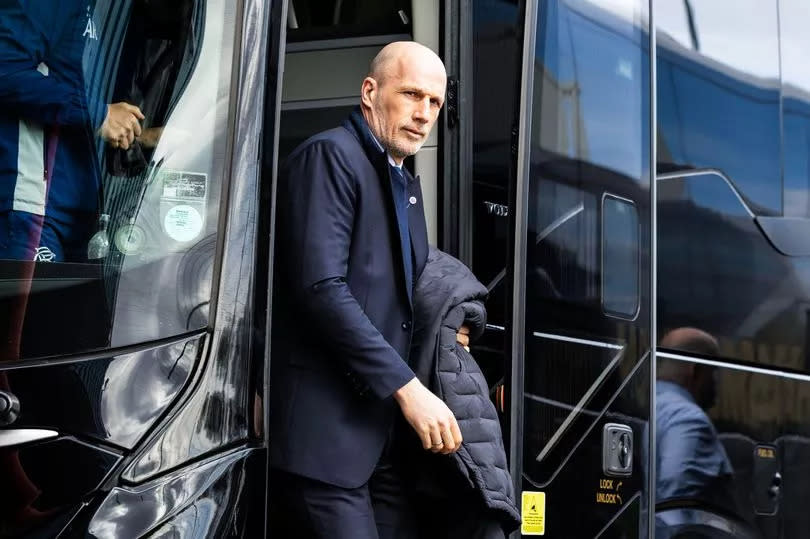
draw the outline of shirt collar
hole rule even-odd
[[[371,138],[375,144],[378,148],[380,152],[386,152],[386,154],[389,164],[397,169],[402,170],[402,164],[397,164],[389,152],[388,154],[382,145],[375,136],[371,130],[369,126],[367,126],[368,131]]]

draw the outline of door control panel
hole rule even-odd
[[[606,476],[621,477],[626,477],[632,475],[633,467],[633,431],[629,426],[616,423],[609,423],[604,425],[603,430],[603,463],[602,461],[603,472]]]

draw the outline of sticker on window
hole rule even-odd
[[[190,205],[178,205],[169,209],[164,219],[164,229],[167,235],[174,240],[180,242],[188,242],[198,237],[202,230],[203,221],[200,212]]]
[[[195,201],[200,202],[205,201],[207,193],[207,175],[202,173],[168,170],[161,170],[160,175],[163,185],[163,189],[161,198],[164,200],[174,200]]]
[[[521,518],[521,533],[524,535],[544,535],[545,529],[545,492],[527,491],[522,491]]]

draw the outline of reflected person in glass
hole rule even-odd
[[[83,0],[32,0],[25,2],[3,0],[0,4],[0,259],[83,262],[87,260],[88,242],[100,221],[100,146],[106,143],[114,147],[127,148],[141,132],[140,121],[145,118],[138,108],[126,102],[109,103],[109,92],[126,25],[119,22],[128,18],[130,1],[99,1],[90,6]]]
[[[721,508],[735,513],[732,483],[733,470],[728,456],[706,411],[714,405],[716,394],[716,369],[711,366],[687,360],[659,358],[657,366],[656,397],[656,440],[657,444],[656,481],[656,503],[679,501],[699,502],[709,508]],[[716,338],[698,329],[685,327],[669,331],[661,340],[660,347],[702,355],[715,356],[720,353]]]

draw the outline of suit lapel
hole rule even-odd
[[[389,219],[389,234],[394,253],[395,260],[399,262],[398,283],[403,294],[408,300],[412,307],[412,298],[408,297],[406,279],[405,263],[403,257],[402,243],[399,232],[393,193],[392,180],[387,155],[383,150],[382,153],[372,138],[365,120],[357,107],[350,116],[348,122],[350,129],[359,140],[380,181],[385,200],[384,202]],[[412,215],[409,207],[409,229],[412,238],[411,242],[413,245],[413,230],[410,216]],[[409,194],[412,184],[416,182],[409,182]],[[414,276],[417,276],[416,267],[414,267]],[[424,229],[424,220],[422,216],[422,226]]]
[[[408,194],[409,198],[408,217],[409,229],[413,253],[413,274],[414,282],[416,282],[425,266],[428,254],[428,243],[423,199],[421,189],[421,185],[419,175],[414,179],[410,179],[408,183]]]

